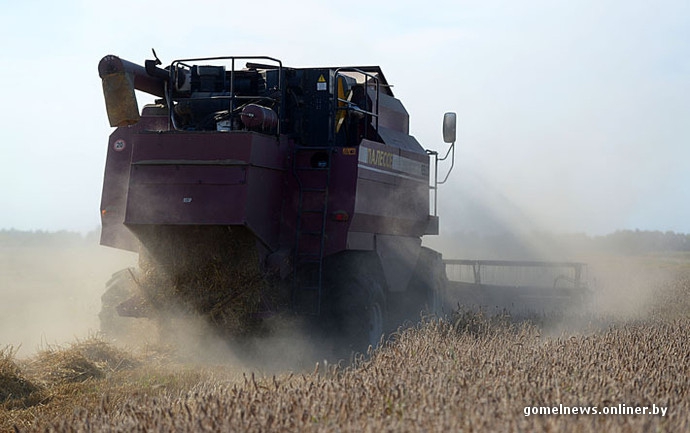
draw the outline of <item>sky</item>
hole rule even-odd
[[[110,53],[142,65],[154,48],[165,65],[178,58],[230,55],[264,55],[279,58],[287,66],[379,65],[409,113],[411,132],[425,148],[445,150],[440,128],[444,111],[458,113],[458,135],[455,168],[438,193],[442,232],[464,231],[491,232],[517,230],[602,234],[624,229],[690,232],[690,3],[685,0],[637,1],[633,0],[527,1],[494,0],[338,2],[308,0],[248,2],[208,1],[60,1],[0,1],[0,46],[2,50],[0,121],[0,229],[91,231],[99,226],[99,205],[109,128],[97,68],[100,58]]]

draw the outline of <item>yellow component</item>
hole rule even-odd
[[[342,154],[345,155],[351,156],[356,155],[356,148],[354,147],[343,147],[342,150]]]
[[[114,127],[125,126],[135,124],[139,121],[140,117],[138,106],[134,89],[133,76],[124,72],[117,72],[102,77],[102,84],[106,107],[110,125]]]
[[[367,152],[367,163],[369,164],[387,168],[392,169],[393,165],[394,154],[392,153],[370,148],[366,148]]]
[[[346,99],[349,101],[352,92],[348,92],[347,99],[346,97],[344,88],[345,84],[345,80],[343,76],[339,76],[337,80],[337,90],[338,106],[339,108],[347,106],[347,102],[342,101]],[[339,109],[336,113],[336,133],[338,133],[343,123],[346,116],[346,109]]]

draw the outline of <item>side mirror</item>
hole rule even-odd
[[[448,112],[444,114],[443,123],[443,136],[444,142],[449,143],[454,143],[456,140],[456,113],[452,112]]]

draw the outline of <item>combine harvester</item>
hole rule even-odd
[[[441,254],[421,245],[422,236],[439,234],[436,200],[440,180],[438,174],[439,162],[454,156],[456,114],[447,112],[443,120],[443,140],[450,144],[445,156],[423,148],[409,133],[409,116],[378,66],[293,68],[272,57],[220,57],[176,60],[164,69],[157,58],[140,66],[109,54],[99,64],[108,116],[114,131],[109,139],[101,206],[102,225],[101,244],[140,253],[139,269],[122,270],[113,276],[103,297],[102,326],[107,333],[123,317],[156,317],[183,312],[203,317],[220,333],[229,337],[261,334],[267,319],[285,314],[305,318],[308,330],[347,340],[350,348],[361,351],[407,319],[418,318],[421,310],[439,312],[458,303],[512,306],[515,290],[503,281],[489,287],[485,270],[508,263],[468,261],[443,261]],[[580,264],[564,264],[575,271],[567,280],[570,291],[582,289]],[[463,274],[462,268],[473,268],[471,281],[449,283],[445,269]],[[160,98],[139,112],[135,89]],[[555,269],[555,264],[511,263],[510,267]]]

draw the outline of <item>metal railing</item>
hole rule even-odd
[[[444,260],[448,280],[479,285],[488,285],[524,287],[586,288],[585,275],[586,264],[577,262],[518,261],[498,260]]]
[[[337,125],[338,113],[343,112],[352,111],[360,114],[364,116],[371,116],[373,123],[374,130],[378,133],[379,121],[379,108],[380,82],[377,75],[358,68],[349,67],[335,69],[334,76],[334,87],[333,92],[335,96],[333,99],[333,112]],[[364,90],[364,107],[354,103],[350,100],[351,94],[340,95],[338,87],[343,79],[342,83],[347,81],[345,77],[354,78],[345,73],[349,73],[359,74],[365,78],[363,83],[357,82],[357,85],[362,85]],[[369,89],[370,85],[374,87],[374,94],[371,103],[371,107],[369,107],[368,99],[370,95]],[[333,132],[333,138],[337,131],[335,126]],[[334,138],[330,141],[334,143]]]
[[[209,57],[182,59],[175,60],[171,63],[169,73],[169,79],[165,86],[166,100],[169,111],[170,120],[174,128],[178,129],[174,116],[174,102],[196,99],[200,100],[207,99],[226,99],[230,101],[229,105],[232,111],[238,107],[236,101],[245,101],[249,102],[263,100],[276,104],[278,117],[280,119],[282,108],[279,100],[269,96],[258,95],[236,95],[235,89],[236,61],[256,60],[275,62],[275,65],[265,65],[253,63],[256,68],[271,69],[278,69],[276,88],[272,89],[278,94],[282,94],[282,81],[283,77],[282,68],[282,61],[273,57],[265,56],[221,56],[219,57]],[[190,98],[175,96],[176,82],[180,81],[180,74],[184,71],[190,71],[194,63],[203,62],[229,62],[230,64],[229,95],[216,95],[208,97]],[[279,120],[276,134],[280,135],[280,122]]]

